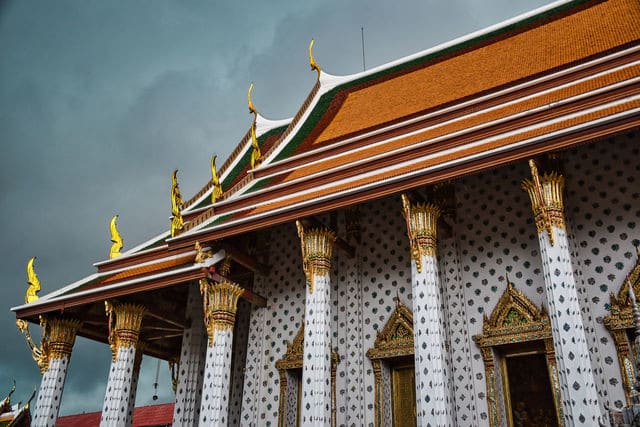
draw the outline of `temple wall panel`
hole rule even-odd
[[[468,338],[482,333],[483,315],[490,315],[507,285],[506,276],[538,307],[544,302],[546,306],[537,232],[527,194],[519,188],[521,180],[529,175],[527,164],[523,162],[463,178],[455,183],[457,219],[455,229],[458,244],[461,290],[465,308],[467,332],[461,334],[456,323],[459,319],[450,318],[451,328],[458,331],[456,337],[466,337],[470,354],[473,383],[471,389],[474,393],[477,421],[471,421],[469,425],[483,425],[488,423],[486,383],[484,363],[479,348]],[[472,397],[460,392],[460,384],[456,384],[458,391],[456,404]],[[458,371],[462,369],[459,365],[453,368]]]
[[[537,231],[527,193],[521,189],[521,181],[531,175],[526,162],[516,163],[462,178],[452,183],[455,196],[455,214],[448,211],[442,216],[453,231],[438,234],[438,252],[448,354],[446,358],[456,426],[488,425],[488,415],[485,367],[479,347],[471,339],[482,332],[483,316],[490,315],[507,286],[507,278],[537,306],[547,307]],[[621,136],[614,140],[582,146],[562,154],[567,184],[565,201],[570,238],[583,318],[601,400],[619,406],[624,400],[618,364],[612,339],[602,323],[602,317],[608,314],[609,293],[617,291],[635,261],[633,244],[640,239],[637,226],[640,214],[638,137]],[[397,296],[408,308],[412,305],[409,245],[399,197],[391,197],[358,206],[362,240],[353,259],[336,248],[332,264],[332,303],[331,322],[332,346],[341,359],[336,370],[336,419],[338,425],[375,425],[375,382],[372,364],[365,354],[395,308]],[[275,362],[285,355],[303,321],[305,289],[299,242],[293,223],[270,229],[270,274],[256,279],[255,291],[267,298],[267,308],[252,308],[248,328],[247,360],[244,382],[241,425],[277,425],[280,385]],[[345,239],[343,219],[338,215],[337,235]],[[497,406],[505,411],[502,401]]]
[[[332,344],[332,349],[338,347],[345,348],[351,330],[347,326],[348,321],[347,314],[349,309],[347,306],[354,295],[350,295],[348,286],[345,275],[351,267],[348,263],[348,259],[344,254],[339,251],[334,251],[332,266],[331,314]],[[349,381],[348,380],[348,363],[346,359],[346,354],[342,353],[343,359],[336,368],[336,395],[335,399],[336,403],[336,421],[338,425],[346,425],[347,421],[347,401]],[[353,300],[351,304],[355,305]]]
[[[450,389],[453,395],[455,421],[458,426],[474,426],[478,424],[476,410],[476,393],[473,392],[472,351],[471,346],[474,346],[468,331],[467,316],[467,308],[463,285],[461,279],[461,273],[457,242],[454,230],[454,236],[440,240],[439,249],[439,256],[441,264],[440,271],[444,297],[447,306],[449,339],[448,343],[449,347],[448,358],[451,368],[450,383]]]
[[[266,308],[252,306],[250,310],[248,332],[248,340],[246,350],[246,362],[244,374],[244,380],[241,410],[241,425],[253,426],[257,425],[257,416],[262,370],[262,360],[263,348],[266,344],[262,337],[262,333],[266,316]],[[265,294],[263,284],[265,279],[261,276],[256,276],[254,280],[254,291],[260,294]]]
[[[251,310],[251,306],[247,301],[239,300],[233,336],[233,354],[231,376],[231,387],[229,401],[229,411],[228,418],[229,426],[241,426],[241,413],[243,393],[245,364],[247,353],[247,348],[248,332]]]
[[[411,260],[409,252],[409,244],[406,232],[406,224],[401,213],[402,205],[399,197],[391,197],[360,206],[362,242],[360,246],[360,259],[362,263],[362,316],[363,320],[362,333],[362,348],[366,351],[374,346],[377,333],[382,330],[396,306],[397,297],[408,307],[412,307]],[[364,376],[363,380],[365,409],[364,425],[374,425],[374,377],[372,364],[366,356],[364,362]],[[339,349],[339,353],[343,354],[348,349]]]
[[[267,298],[267,306],[263,308],[253,308],[249,328],[249,343],[246,362],[245,385],[241,425],[246,426],[276,426],[278,422],[280,380],[275,364],[287,351],[287,343],[292,341],[303,322],[305,291],[305,278],[302,268],[300,241],[297,235],[295,225],[291,223],[270,230],[270,271],[268,277],[261,277],[256,280],[256,292]]]
[[[580,302],[591,353],[597,387],[601,397],[601,404],[609,401],[612,407],[621,407],[625,402],[619,366],[613,339],[601,320],[609,313],[610,293],[617,293],[636,260],[634,245],[640,244],[640,134],[622,135],[593,144],[582,146],[572,150],[563,155],[566,180],[566,212],[573,239],[574,253],[573,261],[577,284],[581,298]]]

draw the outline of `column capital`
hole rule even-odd
[[[403,211],[407,226],[407,232],[410,243],[412,259],[416,262],[416,266],[419,272],[421,272],[422,267],[421,256],[436,256],[437,240],[437,222],[442,211],[438,205],[431,203],[418,203],[412,204],[406,194],[402,194]]]
[[[553,246],[553,239],[552,226],[561,229],[566,229],[564,215],[564,205],[563,200],[564,178],[561,174],[554,172],[546,173],[539,177],[535,163],[531,160],[529,163],[531,168],[532,178],[523,180],[522,187],[528,194],[531,200],[532,208],[538,233],[548,231]]]
[[[200,279],[200,288],[203,298],[204,319],[209,339],[209,347],[213,346],[216,331],[232,330],[234,326],[238,299],[244,294],[244,289],[236,284],[228,281],[218,282],[212,282],[207,279]]]
[[[69,357],[72,351],[76,336],[76,334],[81,325],[81,321],[69,318],[53,318],[46,321],[49,328],[49,343],[48,347],[49,353],[49,359],[58,358]]]
[[[70,356],[75,339],[76,334],[81,325],[81,321],[75,319],[63,317],[52,317],[40,316],[41,338],[39,346],[34,343],[29,330],[29,323],[22,319],[17,319],[16,324],[19,329],[24,335],[31,350],[33,359],[37,364],[42,375],[48,371],[50,360],[53,358],[61,358],[64,356]]]
[[[314,228],[305,230],[300,221],[296,221],[297,230],[301,242],[301,246],[303,262],[303,268],[311,294],[314,290],[314,283],[313,276],[317,275],[321,276],[330,274],[333,245],[336,239],[335,235],[331,230],[323,228]]]
[[[108,339],[112,353],[112,361],[116,361],[119,348],[137,346],[142,320],[146,312],[146,308],[143,305],[130,303],[112,303],[105,300],[105,308],[108,319],[108,326],[109,334]]]

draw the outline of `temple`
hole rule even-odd
[[[102,342],[113,357],[99,425],[131,426],[140,361],[144,354],[166,360],[173,366],[175,389],[174,426],[411,426],[591,426],[611,424],[610,414],[639,402],[638,398],[633,291],[640,292],[640,77],[640,3],[636,0],[562,0],[475,33],[355,75],[337,76],[327,73],[309,46],[309,61],[318,78],[294,118],[276,121],[264,119],[248,95],[252,126],[220,168],[212,158],[211,179],[194,197],[183,201],[175,171],[171,183],[171,221],[166,232],[125,251],[113,218],[110,258],[95,264],[95,274],[39,297],[40,281],[30,260],[26,303],[12,308],[43,374],[33,416],[34,426],[54,426],[76,335]],[[36,344],[29,331],[40,325],[43,339]]]

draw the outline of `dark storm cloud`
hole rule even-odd
[[[311,37],[316,37],[316,59],[327,72],[340,75],[362,70],[360,27],[365,26],[367,65],[371,67],[401,57],[518,14],[544,2],[493,0],[389,2],[375,1],[273,2],[184,2],[150,1],[126,2],[74,1],[41,2],[19,1],[0,3],[0,211],[2,215],[0,314],[3,348],[0,366],[0,395],[14,376],[18,381],[18,399],[28,395],[30,387],[41,379],[8,308],[21,303],[26,285],[25,265],[28,258],[37,254],[36,267],[46,293],[93,272],[92,263],[105,258],[109,247],[108,222],[113,213],[120,213],[119,226],[128,248],[159,233],[168,226],[170,172],[179,167],[182,193],[188,197],[207,181],[209,156],[215,152],[224,159],[247,130],[250,122],[246,106],[248,82],[255,81],[254,100],[261,114],[274,119],[293,116],[315,81],[315,73],[309,70],[306,50]],[[75,348],[61,412],[100,410],[110,360],[108,347],[79,338]],[[152,358],[144,361],[137,404],[151,403],[156,364]],[[172,400],[167,371],[163,363],[159,389],[160,401]]]

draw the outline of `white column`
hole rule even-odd
[[[335,237],[331,231],[323,229],[313,229],[305,231],[299,223],[298,228],[302,246],[303,266],[307,279],[307,284],[305,306],[304,347],[302,380],[301,425],[310,426],[327,426],[331,425],[332,402],[331,397],[331,318],[330,293],[331,289],[330,276],[332,250]]]
[[[126,425],[131,427],[133,420],[133,416],[135,408],[136,399],[138,382],[139,378],[140,369],[143,355],[144,344],[139,342],[136,346],[136,354],[133,367],[132,378],[130,389],[129,403],[128,407]]]
[[[69,362],[77,331],[80,326],[80,321],[69,319],[54,318],[46,321],[43,333],[48,334],[48,340],[43,346],[43,350],[47,357],[48,362],[41,366],[43,370],[43,376],[39,390],[32,426],[43,427],[54,427],[56,424]]]
[[[548,307],[561,390],[563,414],[566,426],[597,426],[600,415],[598,399],[578,298],[575,279],[573,273],[564,217],[562,193],[564,185],[564,177],[555,173],[546,174],[539,178],[534,163],[530,162],[534,179],[523,181],[523,187],[530,195],[538,233]]]
[[[199,421],[199,426],[226,426],[228,422],[228,414],[232,347],[233,341],[233,330],[238,299],[244,291],[241,287],[229,282],[215,283],[210,283],[206,278],[200,282],[204,297],[205,319],[208,338]]]
[[[443,312],[440,294],[440,283],[436,253],[437,222],[441,210],[433,204],[418,204],[412,205],[406,196],[402,195],[403,205],[411,248],[411,258],[414,332],[416,387],[416,414],[418,426],[452,426],[452,409],[450,403],[450,392],[445,367],[445,340],[446,334],[443,328]]]
[[[191,326],[184,329],[178,369],[179,376],[176,391],[176,400],[174,410],[173,424],[177,426],[197,426],[199,416],[202,392],[202,385],[206,346],[206,334],[204,324],[202,320],[203,314],[202,301],[197,286],[190,285],[186,310],[187,323]]]
[[[137,346],[141,324],[145,311],[143,306],[135,304],[107,304],[107,310],[109,326],[109,340],[112,351],[112,359],[103,406],[100,427],[126,427],[131,421],[129,414],[131,397],[136,395],[131,391],[135,382],[134,377]]]

